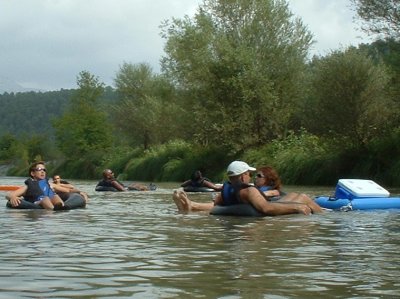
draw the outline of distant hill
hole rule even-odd
[[[18,137],[25,136],[29,136],[33,134],[45,135],[51,137],[54,135],[52,124],[52,120],[59,117],[63,114],[76,90],[71,89],[69,90],[63,89],[59,91],[36,92],[34,91],[23,92],[11,91],[13,92],[0,93],[0,137],[8,133]],[[110,87],[106,87],[103,95],[99,100],[100,105],[105,104],[106,108],[117,100],[117,93]]]
[[[34,91],[41,91],[43,90],[28,88],[26,88],[22,86],[16,82],[8,78],[4,77],[0,77],[0,94],[9,93],[25,92]]]

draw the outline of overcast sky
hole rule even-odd
[[[0,0],[0,78],[8,78],[27,88],[36,88],[46,90],[54,90],[76,88],[76,78],[80,71],[85,70],[99,77],[102,82],[111,85],[116,74],[123,62],[134,63],[149,63],[155,72],[159,72],[159,60],[163,54],[164,41],[160,36],[160,25],[162,21],[172,17],[181,18],[185,15],[192,16],[202,1],[198,0]],[[324,55],[333,50],[369,41],[366,36],[360,33],[353,21],[354,14],[350,6],[350,0],[289,0],[290,7],[295,15],[299,16],[314,36],[316,42],[311,53]]]

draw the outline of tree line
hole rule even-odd
[[[95,178],[103,166],[111,167],[127,179],[160,180],[184,180],[194,169],[202,169],[213,179],[222,180],[224,167],[232,159],[240,158],[257,165],[268,164],[278,169],[286,183],[309,184],[334,184],[339,177],[366,177],[390,185],[399,185],[400,164],[392,157],[400,157],[399,94],[400,54],[398,38],[387,34],[372,43],[335,50],[324,56],[308,57],[314,37],[301,20],[292,14],[286,1],[207,0],[202,3],[194,16],[167,20],[161,26],[161,34],[165,41],[165,54],[161,59],[161,72],[156,74],[147,63],[135,64],[124,62],[114,78],[115,88],[106,87],[95,75],[83,70],[77,77],[78,90],[47,93],[7,94],[0,96],[0,103],[9,110],[8,120],[0,124],[0,160],[18,165],[10,173],[19,174],[28,161],[39,158],[54,161],[53,169],[75,178]],[[24,115],[18,107],[16,98],[24,103]],[[365,1],[352,1],[356,8],[361,8]],[[37,100],[23,102],[23,97]]]

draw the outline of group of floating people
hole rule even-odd
[[[305,194],[301,194],[293,192],[286,194],[281,190],[282,184],[278,174],[272,167],[263,167],[257,168],[249,166],[246,162],[240,161],[233,161],[227,168],[228,181],[221,186],[215,184],[211,184],[198,173],[190,180],[180,186],[184,188],[190,184],[200,186],[201,182],[205,183],[205,186],[219,192],[211,202],[203,203],[190,200],[187,194],[184,190],[174,190],[173,199],[179,211],[183,213],[204,211],[209,212],[218,206],[227,207],[232,207],[236,206],[241,208],[245,205],[250,205],[259,215],[272,216],[300,213],[306,215],[323,212],[323,209]],[[251,184],[253,173],[255,173],[255,183]],[[235,215],[241,212],[235,211]]]
[[[53,179],[50,183],[47,177],[47,170],[43,161],[30,164],[29,171],[29,178],[24,181],[24,185],[6,194],[7,203],[7,207],[21,209],[36,209],[59,210],[67,210],[86,206],[89,200],[88,194],[78,189],[66,180],[61,179],[60,175],[53,175]],[[103,177],[96,186],[95,191],[125,191],[129,190],[142,191],[156,190],[156,185],[152,184],[148,186],[140,183],[133,183],[128,186],[126,186],[115,178],[112,170],[107,169],[102,172]]]
[[[298,213],[307,215],[324,211],[315,201],[306,195],[293,192],[286,194],[281,190],[282,184],[278,174],[273,168],[268,166],[257,168],[249,166],[245,161],[234,161],[227,167],[227,174],[228,180],[222,184],[216,184],[205,178],[199,170],[194,172],[190,180],[183,182],[180,189],[174,191],[172,196],[179,212],[183,213],[204,211],[209,213],[216,207],[232,207],[244,205],[249,205],[260,215],[272,216]],[[61,179],[60,175],[54,175],[51,183],[47,178],[47,171],[45,167],[45,162],[34,162],[29,169],[29,178],[25,180],[24,185],[6,194],[7,206],[13,208],[40,208],[52,210],[65,210],[77,207],[84,207],[89,200],[87,193],[81,191],[67,181]],[[116,179],[111,169],[105,169],[102,174],[102,178],[95,187],[95,191],[113,191],[120,192],[132,190],[139,191],[151,191],[157,188],[155,184],[146,185],[138,183],[133,183],[127,186]],[[217,193],[211,202],[197,202],[189,199],[187,191],[204,188]],[[252,184],[253,173],[256,178]],[[70,200],[74,204],[67,204]]]
[[[51,210],[67,210],[72,208],[83,207],[89,200],[87,193],[81,191],[67,181],[61,179],[60,175],[54,175],[52,184],[47,180],[47,170],[43,161],[32,163],[29,169],[29,178],[25,180],[24,185],[17,189],[6,194],[7,206],[11,208],[39,208]]]

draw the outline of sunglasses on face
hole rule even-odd
[[[35,168],[34,171],[41,171],[46,172],[46,168],[42,168],[38,167],[40,168]]]
[[[256,177],[259,178],[265,178],[265,176],[261,174],[257,174]]]

